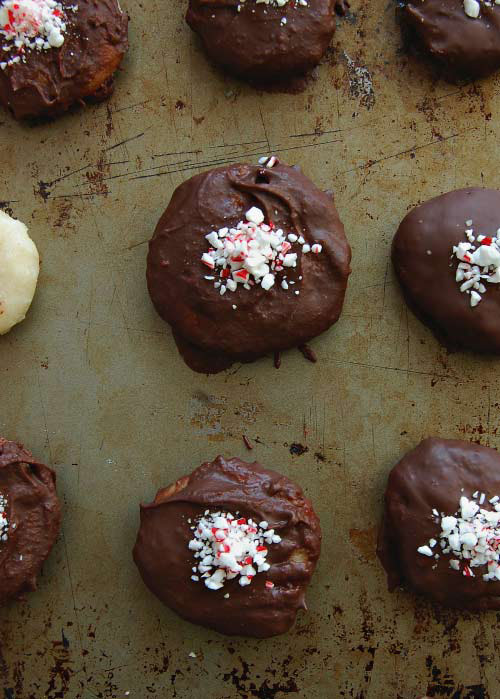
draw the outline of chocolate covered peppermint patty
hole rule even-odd
[[[443,605],[471,610],[500,609],[500,455],[496,450],[457,440],[426,439],[406,455],[391,471],[386,489],[384,518],[379,537],[378,554],[387,572],[389,589],[402,585]]]
[[[499,353],[500,347],[500,190],[469,188],[448,193],[430,200],[413,209],[402,221],[393,242],[392,259],[407,302],[416,313],[433,331],[439,339],[452,349],[461,347],[487,353]]]
[[[413,45],[415,40],[422,51],[444,68],[444,76],[452,80],[465,77],[479,77],[500,69],[500,8],[494,0],[412,0],[404,2],[401,14],[402,20],[410,31],[410,39]]]
[[[13,598],[23,599],[28,591],[36,590],[36,580],[43,563],[49,554],[59,532],[61,513],[55,487],[55,475],[52,470],[34,460],[32,454],[19,444],[0,438],[0,605]]]
[[[147,271],[148,289],[158,313],[171,324],[178,347],[191,368],[209,373],[219,371],[237,361],[250,361],[267,354],[302,345],[334,324],[341,313],[349,272],[350,250],[331,195],[321,191],[297,169],[280,163],[273,157],[261,165],[234,165],[218,168],[194,177],[177,188],[168,207],[159,222],[149,247]]]
[[[218,457],[215,461],[204,463],[190,475],[159,491],[151,504],[141,506],[141,524],[134,550],[134,559],[145,583],[156,596],[185,619],[230,635],[266,637],[286,632],[294,623],[297,611],[305,608],[305,591],[313,573],[320,553],[321,535],[319,520],[299,487],[287,478],[256,463]]]
[[[59,0],[0,0],[0,101],[17,119],[55,116],[65,111],[72,105],[85,100],[98,101],[110,95],[113,90],[113,77],[128,47],[127,30],[129,17],[121,10],[118,0]]]
[[[190,27],[198,34],[209,57],[214,63],[228,73],[263,86],[267,84],[287,83],[304,75],[317,65],[327,49],[335,30],[335,0],[197,0],[190,0],[186,19]]]

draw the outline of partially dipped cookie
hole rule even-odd
[[[134,559],[145,583],[158,598],[185,619],[228,635],[239,635],[265,638],[286,632],[293,625],[298,609],[305,609],[305,593],[320,554],[321,532],[318,517],[298,486],[287,478],[256,463],[247,463],[235,458],[227,460],[220,456],[212,462],[204,463],[190,475],[159,491],[152,503],[141,506],[141,523],[134,551]]]
[[[112,93],[114,85],[114,74],[118,68],[128,47],[128,17],[122,10],[117,0],[52,0],[0,0],[0,102],[18,119],[56,116],[70,108],[73,104],[88,101],[100,101]]]
[[[401,223],[393,241],[392,256],[395,269],[407,302],[424,323],[428,325],[442,342],[452,349],[460,347],[487,353],[499,353],[500,347],[500,190],[469,188],[451,192],[427,201],[409,212]]]
[[[406,454],[390,473],[386,490],[383,524],[379,535],[378,554],[387,573],[390,590],[402,585],[443,605],[471,610],[500,609],[500,455],[496,450],[462,441],[432,438],[424,440],[413,450]]]
[[[61,513],[55,485],[55,474],[51,469],[35,460],[30,452],[20,444],[0,438],[0,605],[12,599],[23,599],[28,592],[36,589],[37,577],[56,540],[60,526]]]
[[[350,269],[350,249],[331,195],[320,190],[296,168],[280,163],[274,156],[261,165],[240,164],[222,167],[194,176],[177,188],[150,241],[147,268],[148,289],[156,310],[172,327],[178,346],[190,368],[213,374],[238,361],[251,361],[267,354],[302,345],[334,324],[340,317]]]
[[[335,29],[335,0],[231,0],[219,3],[208,3],[203,0],[190,0],[186,17],[187,23],[199,35],[208,56],[214,63],[228,73],[263,86],[267,84],[288,83],[303,76],[316,66],[328,48]]]
[[[494,0],[410,0],[402,4],[401,19],[411,32],[410,37],[422,51],[444,69],[444,76],[450,79],[471,78],[484,76],[500,68],[500,8]]]

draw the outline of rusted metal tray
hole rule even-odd
[[[264,94],[221,75],[209,66],[184,22],[185,2],[159,3],[147,0],[141,5],[124,1],[131,15],[131,48],[112,100],[42,126],[18,125],[5,114],[0,115],[1,205],[27,223],[43,257],[39,288],[27,321],[0,340],[1,434],[24,443],[56,470],[65,513],[62,534],[30,601],[1,610],[1,691],[6,699],[179,698],[209,699],[306,697],[310,699],[414,699],[418,697],[499,698],[499,614],[470,615],[436,609],[403,593],[388,594],[374,550],[386,474],[401,454],[428,434],[464,438],[499,447],[500,380],[496,361],[459,354],[449,355],[405,308],[389,263],[389,245],[398,222],[410,207],[432,195],[465,185],[499,186],[497,152],[499,78],[458,86],[443,84],[403,53],[392,2],[353,3],[352,14],[340,22],[332,50],[302,94]],[[271,152],[302,167],[321,187],[332,188],[353,249],[353,270],[344,313],[337,326],[312,344],[320,360],[311,365],[297,352],[287,353],[278,372],[267,358],[209,378],[191,372],[178,356],[170,332],[153,311],[144,282],[146,243],[174,188],[188,176],[219,163],[252,160]],[[218,453],[258,459],[298,480],[315,503],[325,532],[322,559],[308,596],[310,608],[289,635],[262,642],[228,639],[180,621],[145,589],[131,560],[131,549],[138,526],[138,501],[151,499],[156,490]],[[247,452],[241,435],[250,438],[254,451]]]

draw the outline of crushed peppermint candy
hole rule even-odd
[[[269,571],[270,565],[266,560],[268,553],[268,547],[281,541],[281,537],[264,520],[258,524],[249,518],[235,517],[230,513],[222,512],[211,513],[207,510],[191,528],[193,536],[188,545],[198,563],[193,566],[191,580],[195,582],[203,581],[210,590],[219,590],[224,586],[225,582],[238,577],[240,586],[249,586],[256,574]],[[273,583],[266,581],[266,588],[274,587]]]
[[[7,508],[7,498],[0,493],[0,541],[7,541],[8,537],[9,522],[7,516],[6,512]]]
[[[482,301],[482,296],[487,290],[483,282],[496,284],[500,282],[500,228],[494,236],[476,235],[470,219],[466,224],[465,235],[468,242],[461,242],[452,248],[452,256],[456,257],[459,261],[455,277],[461,292],[469,294],[471,308],[476,306]]]
[[[300,6],[303,7],[309,6],[307,0],[254,0],[255,4],[260,4],[271,5],[275,7],[281,8],[285,6],[290,3],[292,7]],[[246,0],[239,0],[239,4],[237,6],[237,11],[240,12],[243,5],[245,5]]]
[[[5,0],[0,5],[0,39],[4,42],[0,49],[0,56],[2,52],[6,54],[6,60],[0,62],[0,69],[4,70],[9,66],[26,61],[27,52],[31,50],[41,51],[61,47],[65,40],[64,34],[67,30],[67,19],[63,5],[55,0]],[[78,11],[78,6],[74,5],[65,9],[74,12]]]
[[[205,275],[205,279],[214,281],[214,286],[222,296],[226,291],[235,292],[240,283],[246,291],[257,284],[267,291],[274,286],[277,273],[297,266],[298,252],[292,251],[294,245],[299,245],[303,254],[311,253],[320,254],[323,246],[317,242],[311,245],[305,243],[305,239],[292,233],[287,235],[281,228],[277,229],[271,221],[266,225],[264,212],[260,208],[253,206],[245,213],[246,221],[240,221],[235,228],[224,227],[205,236],[211,248],[201,256],[201,262],[213,272],[218,272],[218,278],[215,274]],[[281,283],[281,289],[289,289],[285,274]]]
[[[469,17],[473,19],[477,19],[479,17],[481,8],[481,2],[486,6],[488,7],[492,7],[500,4],[500,0],[480,0],[482,1],[476,0],[463,0],[463,7],[465,14]]]
[[[476,577],[472,569],[485,566],[487,571],[482,574],[482,580],[487,581],[500,581],[500,498],[496,495],[487,500],[494,509],[488,509],[480,507],[486,500],[486,494],[476,491],[470,499],[465,496],[460,497],[459,510],[452,515],[446,515],[433,510],[434,519],[441,528],[439,536],[439,545],[442,554],[450,556],[449,564],[452,569],[462,573],[465,577]],[[422,555],[439,559],[440,554],[433,551],[438,543],[435,539],[431,539],[427,544],[419,547],[417,551]]]
[[[280,163],[276,156],[272,155],[273,156],[264,156],[260,158],[259,157],[258,163],[259,165],[263,165],[268,168],[271,168]]]

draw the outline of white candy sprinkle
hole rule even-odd
[[[463,4],[465,13],[468,17],[473,18],[478,18],[480,11],[480,3],[476,0],[464,0]]]
[[[470,499],[465,496],[460,496],[459,510],[453,515],[441,516],[440,546],[444,555],[454,554],[448,563],[453,570],[460,571],[467,577],[475,577],[473,568],[486,566],[488,571],[481,576],[484,581],[500,580],[500,513],[497,509],[500,497],[496,495],[489,499],[489,503],[494,505],[495,510],[490,510],[480,507],[486,500],[486,493],[476,491]],[[422,546],[417,549],[419,553],[428,556],[437,539],[430,539],[427,545]]]
[[[263,277],[261,281],[261,285],[265,290],[269,290],[274,284],[275,280],[275,278],[273,274],[268,273]]]
[[[246,217],[249,222],[259,225],[264,222],[264,214],[262,210],[256,207],[251,207],[246,213]]]
[[[270,566],[266,561],[269,545],[281,542],[281,537],[268,528],[268,523],[264,521],[259,525],[251,519],[241,518],[235,519],[231,513],[217,512],[210,514],[206,513],[191,528],[194,537],[187,546],[193,553],[194,558],[199,560],[196,566],[206,587],[212,590],[220,590],[228,580],[240,577],[238,581],[241,586],[249,586],[256,574],[269,570]],[[198,582],[199,576],[191,576],[193,581]],[[229,594],[223,596],[228,599]]]

